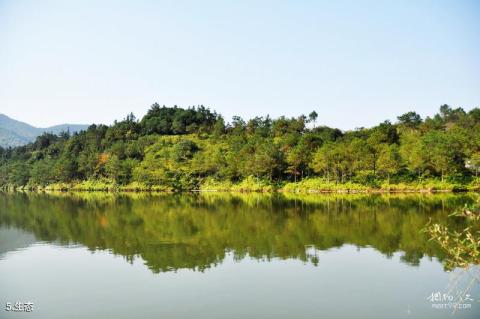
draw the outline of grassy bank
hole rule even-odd
[[[385,182],[372,185],[366,185],[352,182],[340,183],[330,182],[320,178],[307,178],[298,182],[276,183],[250,176],[239,182],[235,183],[207,178],[200,182],[198,187],[191,189],[175,189],[171,187],[160,185],[149,185],[138,182],[133,182],[126,185],[120,185],[111,180],[105,179],[82,181],[70,183],[57,183],[46,185],[28,185],[20,187],[8,186],[4,186],[3,189],[12,190],[51,191],[98,191],[119,192],[123,191],[128,192],[162,192],[195,191],[210,192],[208,191],[227,192],[274,192],[297,193],[359,193],[382,192],[390,193],[405,192],[439,192],[480,191],[480,178],[475,179],[468,183],[456,183],[431,179],[406,183],[389,183]]]
[[[343,183],[336,183],[328,182],[323,179],[318,178],[306,179],[296,183],[286,183],[280,190],[287,192],[305,193],[326,192],[349,192],[353,193],[358,192],[437,192],[444,191],[448,192],[459,191],[480,191],[480,183],[478,179],[466,184],[462,184],[443,181],[432,179],[407,183],[396,183],[396,184],[385,182],[374,185],[365,185],[351,182]]]
[[[205,180],[201,186],[200,190],[205,191],[245,191],[268,192],[277,191],[291,193],[355,193],[378,192],[440,192],[469,191],[480,191],[480,179],[476,179],[468,183],[462,184],[432,179],[407,183],[398,183],[394,184],[385,182],[374,185],[366,185],[352,182],[340,183],[330,182],[320,178],[307,178],[297,182],[292,182],[277,184],[270,183],[264,180],[249,177],[239,183],[234,183],[209,179]]]
[[[142,183],[134,182],[127,185],[119,185],[113,181],[101,179],[103,180],[92,180],[67,183],[54,183],[46,185],[26,185],[21,187],[10,185],[5,185],[0,189],[9,190],[32,191],[92,191],[115,192],[123,191],[134,192],[173,192],[174,190],[168,187],[159,185],[147,185]]]

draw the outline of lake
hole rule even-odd
[[[471,195],[438,194],[386,195],[350,195],[226,194],[218,193],[190,194],[116,194],[100,193],[52,194],[0,193],[0,304],[5,309],[6,302],[33,302],[33,311],[27,314],[0,309],[0,318],[312,318],[480,318],[480,291],[478,283],[472,280],[480,273],[477,267],[446,272],[443,266],[444,253],[422,230],[429,221],[447,225],[453,229],[463,229],[465,221],[447,216],[475,198]],[[441,309],[443,302],[434,299],[441,294],[449,297],[463,292],[465,309]]]

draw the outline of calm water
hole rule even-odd
[[[443,252],[420,231],[429,220],[460,229],[464,226],[462,219],[447,218],[452,211],[474,199],[466,195],[410,195],[406,196],[354,195],[313,195],[309,196],[200,194],[173,195],[51,194],[0,194],[0,318],[294,318],[480,318],[480,288],[476,282],[469,291],[471,308],[459,310],[435,309],[428,297],[437,292],[453,295],[466,289],[473,276],[478,276],[478,268],[446,272],[442,266]],[[5,302],[34,302],[34,311],[28,315],[4,311]]]

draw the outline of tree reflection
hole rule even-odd
[[[411,265],[417,265],[423,256],[436,257],[443,261],[445,254],[436,243],[428,240],[428,234],[420,231],[429,220],[452,229],[461,229],[465,227],[465,220],[448,218],[449,212],[473,200],[467,195],[305,195],[301,196],[278,194],[265,195],[259,194],[116,194],[101,193],[51,194],[1,193],[0,198],[0,225],[19,228],[32,233],[41,240],[63,244],[79,243],[93,250],[109,250],[115,254],[122,255],[130,262],[139,255],[153,272],[169,271],[184,268],[203,270],[221,263],[229,251],[237,260],[248,256],[267,260],[273,258],[293,258],[316,264],[321,262],[316,254],[309,253],[308,249],[324,250],[348,244],[364,247],[371,246],[388,257],[399,251],[403,252],[402,260]]]

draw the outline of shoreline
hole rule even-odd
[[[114,181],[106,179],[79,181],[74,181],[67,183],[53,183],[45,185],[35,185],[29,184],[21,186],[9,184],[0,186],[1,191],[64,192],[108,192],[113,193],[118,192],[141,193],[203,193],[214,192],[237,193],[280,193],[303,194],[365,194],[414,193],[456,193],[467,192],[480,193],[480,180],[476,179],[466,183],[458,183],[442,181],[432,179],[413,182],[403,182],[392,184],[380,181],[372,186],[353,182],[335,183],[318,178],[309,178],[296,182],[273,182],[251,177],[235,183],[228,181],[220,181],[209,178],[199,182],[190,189],[175,187],[171,185],[151,185],[140,182],[134,182],[123,185],[118,184]]]
[[[91,188],[87,189],[81,188],[32,188],[18,187],[10,188],[0,187],[0,192],[22,192],[45,193],[61,192],[62,193],[87,193],[91,192],[112,193],[163,193],[167,194],[182,193],[240,193],[287,194],[294,194],[317,195],[324,194],[424,194],[447,193],[480,193],[480,190],[476,189],[406,189],[402,190],[394,189],[389,190],[385,189],[369,189],[361,190],[347,189],[325,190],[314,190],[316,189],[297,191],[293,191],[281,189],[269,190],[253,190],[245,189],[239,190],[217,189],[203,189],[181,190],[140,189],[120,188]]]

